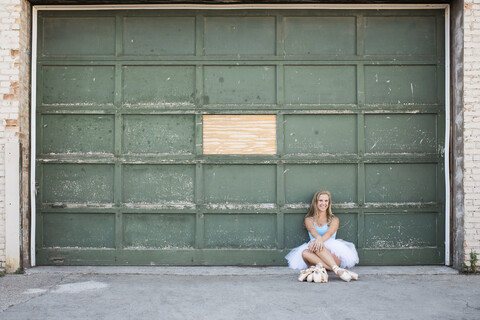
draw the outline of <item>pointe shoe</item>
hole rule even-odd
[[[356,273],[350,270],[346,270],[350,275],[353,280],[358,280],[359,275]]]
[[[348,271],[344,269],[337,267],[339,266],[334,266],[336,267],[333,267],[333,271],[344,281],[347,282],[351,281],[352,278]],[[341,272],[341,275],[338,273]]]
[[[308,275],[307,270],[309,269],[304,269],[306,270],[302,270],[301,269],[300,274],[298,278],[298,281],[302,282],[305,281]]]
[[[320,272],[321,269],[317,267],[315,267],[315,270],[313,272],[313,280],[315,283],[319,283],[322,282],[322,274]]]
[[[322,277],[323,282],[322,280],[322,282],[327,283],[328,281],[328,274],[325,268],[323,268],[321,269]]]
[[[313,273],[314,272],[310,273],[307,277],[306,281],[309,282],[313,282]]]
[[[306,281],[308,276],[313,273],[314,269],[314,267],[312,266],[307,269],[301,270],[299,275],[298,280],[299,281],[301,282]]]
[[[301,269],[300,274],[298,278],[298,282],[299,281],[301,282],[306,281],[306,280],[309,274],[310,275],[313,271],[312,267],[307,269],[302,270]]]
[[[314,282],[319,283],[324,283],[328,282],[328,275],[325,268],[323,267],[318,267],[318,264],[314,271],[313,276],[313,278]]]

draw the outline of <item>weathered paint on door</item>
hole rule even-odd
[[[445,101],[444,96],[444,15],[442,10],[252,10],[212,11],[133,10],[127,11],[40,11],[38,19],[37,104],[37,180],[40,186],[37,200],[37,260],[39,264],[82,264],[283,265],[285,253],[305,240],[303,218],[314,191],[326,188],[333,193],[334,210],[342,222],[337,236],[357,244],[362,264],[439,264],[444,262],[445,195],[444,164]],[[209,115],[275,115],[276,145],[273,154],[203,154],[203,117]]]

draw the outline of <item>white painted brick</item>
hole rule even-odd
[[[473,238],[475,234],[475,233],[470,230],[471,229],[466,229],[468,230],[465,230],[464,238],[467,245],[467,247],[470,242],[470,246],[472,246],[475,239]]]
[[[480,177],[480,156],[478,151],[480,146],[478,139],[480,135],[479,127],[480,109],[479,89],[480,73],[480,56],[479,52],[480,42],[480,0],[465,0],[464,21],[464,100],[465,104],[464,125],[464,147],[465,157],[464,168],[465,176],[464,180],[465,204],[464,226],[465,252],[465,261],[468,262],[469,258],[469,254],[473,249],[480,253],[480,208],[479,189]]]
[[[0,268],[5,268],[5,205],[4,201],[5,197],[4,160],[4,146],[5,142],[4,138],[15,135],[16,131],[5,132],[5,127],[2,119],[9,119],[14,115],[18,118],[19,108],[19,101],[3,99],[3,94],[10,94],[10,82],[15,81],[19,82],[21,66],[17,63],[21,64],[20,57],[12,57],[11,49],[19,50],[21,42],[19,37],[25,32],[20,30],[21,27],[17,20],[20,16],[22,6],[25,7],[24,0],[0,0],[0,37],[1,41],[0,50],[0,143]],[[29,18],[25,14],[24,17]]]
[[[18,70],[12,69],[4,69],[0,71],[5,75],[14,75],[18,74]]]
[[[464,224],[464,228],[468,228],[469,229],[474,228],[474,224],[469,222],[465,222]]]

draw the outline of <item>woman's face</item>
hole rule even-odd
[[[329,205],[329,196],[326,194],[322,194],[318,197],[317,202],[317,209],[322,212],[327,210]]]

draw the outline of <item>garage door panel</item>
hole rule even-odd
[[[195,149],[195,115],[125,115],[123,122],[123,147],[122,152],[126,154],[161,154],[184,155],[190,155],[194,153]]]
[[[358,249],[358,213],[345,213],[334,213],[339,218],[340,222],[337,232],[336,238],[341,239],[354,243]]]
[[[433,264],[444,265],[444,255],[438,252],[444,249],[436,247],[423,247],[419,248],[411,247],[412,248],[400,249],[359,249],[359,255],[361,260],[365,262],[364,265],[369,265],[373,266],[384,265],[388,266],[393,265],[400,265],[411,266],[413,261],[429,261],[428,264]]]
[[[194,186],[195,169],[193,165],[125,165],[123,168],[123,203],[128,204],[155,204],[191,207],[194,202],[195,195]]]
[[[44,65],[41,70],[43,78],[42,83],[43,83],[42,92],[42,105],[63,105],[69,107],[79,107],[84,105],[91,106],[113,105],[114,101],[114,66],[76,66],[60,65],[52,66]]]
[[[272,214],[205,214],[205,248],[276,248],[276,215]]]
[[[274,55],[276,50],[276,26],[275,17],[263,17],[259,16],[255,17],[230,16],[228,17],[204,17],[204,50],[206,55],[210,55],[214,54],[223,55],[252,54]]]
[[[284,172],[285,180],[285,196],[287,204],[295,204],[302,203],[310,204],[315,190],[329,190],[333,196],[333,203],[353,203],[357,202],[357,164],[330,164],[308,165],[303,165],[287,164]]]
[[[415,203],[436,202],[437,188],[437,164],[365,164],[365,182],[368,187],[366,191],[366,202],[379,203],[385,202],[394,203]]]
[[[113,248],[115,244],[115,219],[114,214],[99,213],[50,213],[43,214],[42,225],[44,234],[42,240],[43,247],[52,248],[52,247],[87,248]]]
[[[365,38],[365,53],[371,55],[380,54],[403,55],[434,55],[437,51],[437,41],[436,18],[431,16],[390,17],[366,17]]]
[[[272,165],[204,165],[204,185],[205,201],[208,203],[219,203],[258,204],[267,203],[274,204],[276,201],[276,168]]]
[[[356,66],[285,66],[285,102],[288,104],[356,104],[357,100],[356,87]]]
[[[114,154],[114,116],[108,115],[54,115],[50,114],[42,116],[41,136],[42,140],[42,148],[41,153],[91,153]]]
[[[432,114],[384,114],[380,115],[365,115],[365,148],[367,153],[435,153],[437,149],[437,116]]]
[[[356,17],[284,17],[285,39],[285,53],[288,55],[354,55],[356,52]]]
[[[242,105],[249,104],[276,104],[276,70],[274,66],[204,66],[204,84],[205,104],[238,104]]]
[[[365,248],[379,249],[433,247],[437,245],[436,231],[437,227],[437,219],[438,213],[430,212],[409,212],[411,213],[387,214],[378,213],[374,214],[365,214]]]
[[[184,107],[192,107],[195,99],[195,67],[190,65],[168,66],[134,66],[131,65],[122,67],[123,77],[123,100],[126,105],[143,105],[159,107],[164,106],[172,106],[177,108]]]
[[[124,29],[124,55],[131,55],[142,56],[149,55],[195,55],[195,32],[196,21],[195,17],[125,17],[123,21]]]
[[[408,105],[429,104],[434,104],[438,103],[437,84],[437,70],[436,66],[416,66],[411,65],[407,66],[365,66],[365,95],[366,103],[371,104],[404,104]]]
[[[154,249],[193,248],[195,241],[195,216],[190,214],[181,214],[177,213],[165,214],[154,213],[150,214],[134,213],[128,213],[123,215],[123,244],[125,248],[148,249]]]
[[[357,115],[284,115],[285,135],[285,154],[352,154],[357,152]]]
[[[98,17],[71,17],[45,17],[43,20],[43,34],[41,54],[44,56],[71,56],[94,55],[115,55],[115,17],[108,16]]]
[[[285,248],[293,248],[299,246],[300,244],[309,240],[309,238],[304,225],[305,213],[303,212],[301,213],[285,213],[285,233],[284,238],[285,244]]]
[[[43,188],[42,199],[43,203],[51,203],[98,204],[110,204],[114,202],[114,166],[106,164],[44,164],[42,172],[43,176],[43,185],[48,187]]]

